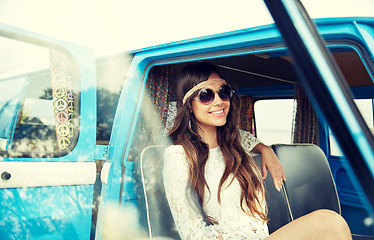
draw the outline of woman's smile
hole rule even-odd
[[[224,111],[224,109],[222,109],[218,110],[209,112],[209,114],[213,115],[215,117],[221,117],[225,116]]]

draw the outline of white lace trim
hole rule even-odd
[[[258,139],[253,135],[249,132],[248,131],[240,130],[240,134],[242,139],[242,145],[244,149],[245,150],[246,150],[248,154],[250,153],[255,146],[259,143],[260,143],[260,140]]]
[[[219,148],[211,149],[205,170],[206,179],[210,190],[210,195],[206,189],[204,204],[204,210],[207,214],[215,219],[219,224],[215,225],[208,225],[196,204],[196,199],[189,183],[188,173],[189,171],[185,153],[183,147],[179,145],[174,145],[167,148],[165,152],[165,160],[163,174],[165,191],[176,226],[182,240],[193,239],[231,239],[229,240],[242,239],[253,240],[264,239],[268,234],[268,229],[266,223],[252,216],[247,215],[241,210],[240,203],[240,195],[241,191],[239,183],[236,179],[229,186],[224,185],[221,192],[221,205],[217,201],[218,185],[224,169],[224,162],[222,154]],[[253,140],[253,138],[243,138],[243,142],[247,142],[246,146],[246,150],[251,149],[260,141]],[[232,182],[229,178],[227,183]]]

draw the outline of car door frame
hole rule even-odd
[[[1,190],[4,194],[3,202],[17,201],[19,205],[12,210],[18,211],[18,217],[22,220],[24,225],[29,225],[33,230],[20,235],[29,239],[45,236],[55,237],[59,236],[46,225],[46,221],[60,223],[61,228],[64,228],[64,222],[74,235],[76,239],[87,239],[91,236],[92,208],[93,194],[96,177],[95,151],[96,147],[96,85],[95,60],[93,50],[88,48],[4,24],[0,24],[0,35],[4,37],[44,47],[58,49],[69,56],[79,68],[80,93],[79,98],[80,102],[79,111],[79,135],[74,148],[70,151],[50,157],[18,157],[6,156],[1,158],[0,165],[1,172],[8,171],[12,174],[9,180],[1,180]],[[54,205],[37,206],[53,196],[57,197]],[[27,199],[23,198],[15,199],[5,199],[4,196],[11,195],[15,198],[25,193],[29,194]],[[33,202],[32,198],[40,198],[42,202]],[[67,233],[60,231],[61,236],[70,237]],[[30,184],[29,179],[38,179]],[[68,212],[73,209],[78,211],[74,213]],[[82,196],[86,196],[84,200],[80,201]],[[60,217],[59,221],[55,220]],[[72,197],[76,192],[76,196]]]

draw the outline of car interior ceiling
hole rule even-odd
[[[273,86],[291,86],[298,80],[291,58],[286,55],[276,55],[264,53],[259,54],[252,54],[228,57],[212,59],[206,60],[209,62],[215,63],[223,70],[224,74],[230,81],[234,88],[266,87]],[[374,85],[373,81],[370,77],[363,63],[358,54],[354,51],[334,51],[333,56],[349,85],[350,86],[367,86]]]

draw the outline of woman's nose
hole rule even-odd
[[[223,101],[220,97],[216,91],[215,93],[215,97],[213,103],[213,105],[219,105],[223,103]]]

